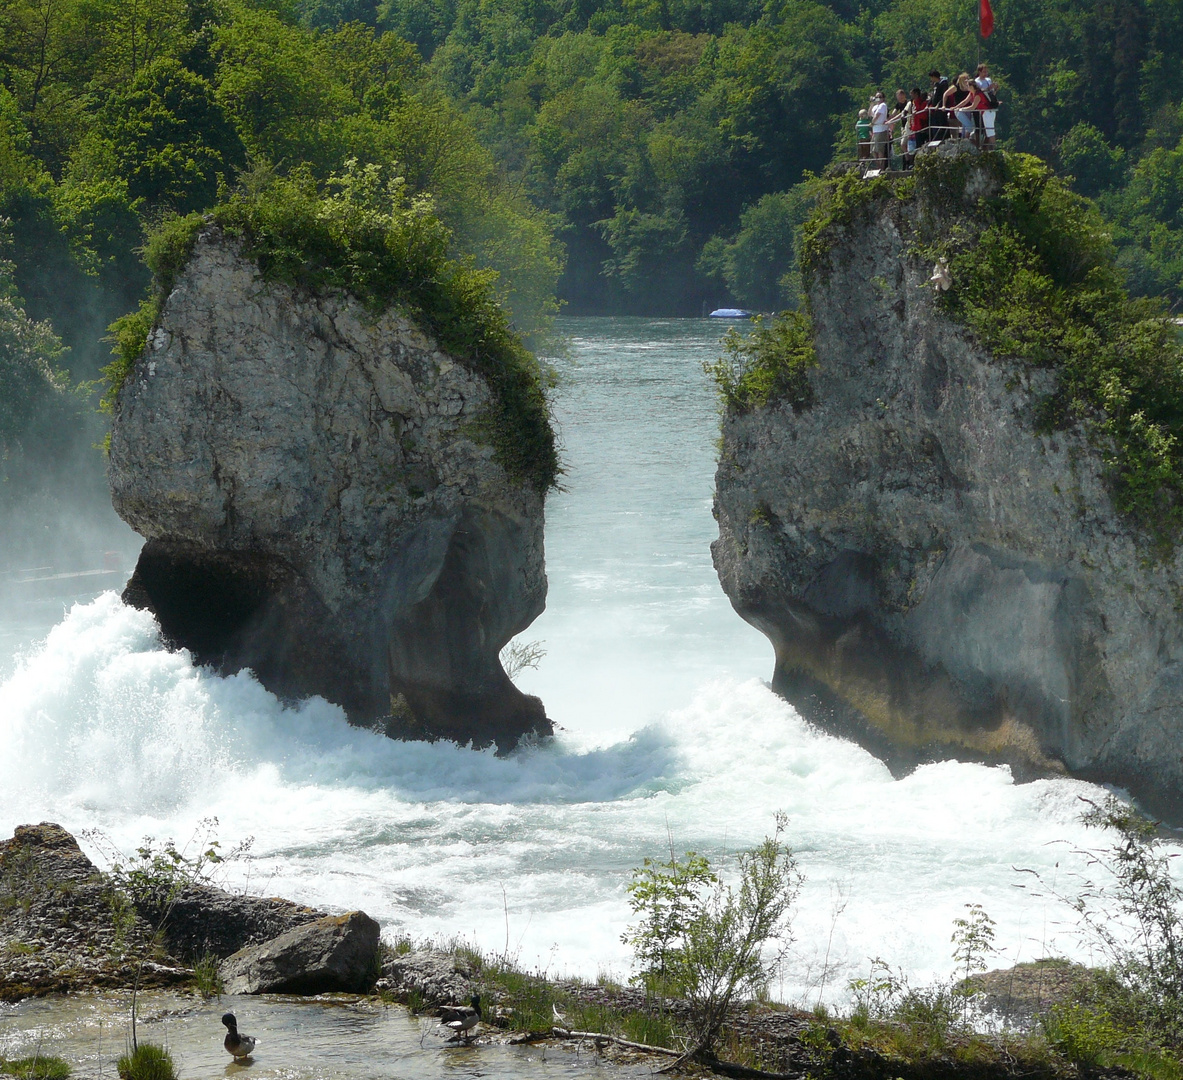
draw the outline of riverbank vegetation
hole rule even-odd
[[[916,986],[882,960],[872,959],[866,974],[849,982],[849,1008],[795,1007],[771,1002],[766,979],[783,953],[798,875],[780,832],[727,869],[739,875],[739,889],[720,891],[720,868],[692,852],[637,869],[630,890],[635,921],[625,938],[634,948],[634,973],[629,985],[550,979],[545,972],[526,973],[509,955],[490,955],[465,942],[444,946],[460,958],[474,989],[479,989],[493,1024],[517,1032],[518,1041],[553,1038],[633,1051],[642,1043],[726,1075],[792,1074],[820,1077],[1033,1077],[1132,1076],[1155,1080],[1182,1077],[1180,1018],[1183,1010],[1183,892],[1172,876],[1170,855],[1156,826],[1113,797],[1102,804],[1087,803],[1082,820],[1104,837],[1104,846],[1088,853],[1091,873],[1067,894],[1027,872],[1031,894],[1052,897],[1074,910],[1106,964],[1090,969],[1054,957],[986,973],[997,960],[992,919],[978,904],[969,904],[950,929],[954,974],[940,983]],[[746,969],[732,948],[701,947],[729,923],[736,899],[760,894],[757,881],[775,885],[761,894],[778,900],[757,906],[770,919],[738,920],[754,932],[744,940],[761,940],[774,966]],[[690,984],[698,985],[704,959],[720,972],[749,971],[755,978],[719,1012],[703,1011]],[[400,998],[418,1009],[428,1004],[414,992]],[[406,939],[394,948],[404,956],[417,948]]]

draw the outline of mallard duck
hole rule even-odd
[[[470,1006],[445,1006],[441,1008],[440,1019],[440,1026],[451,1030],[453,1038],[469,1037],[469,1032],[476,1027],[482,1017],[479,994],[473,994]]]
[[[251,1055],[256,1045],[257,1040],[253,1037],[242,1035],[238,1032],[236,1017],[231,1013],[225,1013],[222,1018],[222,1022],[228,1030],[224,1040],[224,1047],[236,1060],[243,1059]]]

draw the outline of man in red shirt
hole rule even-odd
[[[910,127],[907,142],[907,154],[906,163],[910,168],[916,151],[927,143],[929,135],[929,106],[927,98],[917,86],[911,89],[912,101],[912,109],[909,123]]]

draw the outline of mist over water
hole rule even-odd
[[[318,699],[286,708],[245,673],[226,679],[192,667],[186,654],[162,650],[151,617],[123,607],[113,592],[76,607],[0,681],[0,834],[25,821],[56,820],[74,831],[97,826],[128,850],[146,834],[186,839],[199,819],[216,815],[224,845],[254,835],[254,859],[229,867],[230,884],[333,908],[362,907],[381,921],[387,934],[463,936],[554,972],[627,974],[625,882],[641,858],[691,848],[716,858],[758,841],[784,809],[806,883],[799,906],[797,950],[777,994],[813,1002],[827,965],[825,997],[834,1000],[875,954],[921,978],[950,971],[950,925],[966,903],[980,902],[998,922],[997,940],[1009,963],[1057,951],[1088,959],[1064,907],[1033,895],[1016,867],[1036,868],[1063,888],[1081,861],[1070,849],[1097,841],[1078,825],[1079,796],[1102,791],[1068,779],[1014,786],[1007,770],[948,762],[924,767],[899,782],[862,749],[815,731],[766,688],[773,654],[765,639],[733,614],[710,565],[716,408],[700,362],[715,356],[720,327],[700,320],[568,319],[563,328],[574,340],[556,404],[568,472],[547,510],[548,609],[522,639],[545,642],[546,656],[519,684],[541,696],[562,730],[555,740],[502,758],[445,743],[397,743],[347,725],[340,710]]]

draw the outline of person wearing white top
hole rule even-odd
[[[888,108],[883,92],[877,92],[872,99],[873,103],[871,115],[872,123],[872,157],[879,163],[879,167],[883,168],[887,166],[888,147],[890,136],[890,128],[888,122]]]
[[[995,126],[997,110],[993,109],[987,109],[982,112],[982,121],[984,137],[984,147],[990,149],[994,147],[995,133]],[[987,63],[980,63],[977,68],[974,82],[983,93],[989,95],[994,85],[988,73]]]

